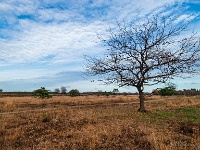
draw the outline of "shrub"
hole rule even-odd
[[[46,90],[45,87],[41,87],[41,88],[33,91],[33,95],[36,97],[43,98],[41,99],[47,98],[51,98],[51,96],[49,94],[49,90]]]
[[[162,88],[159,93],[160,93],[161,96],[169,96],[176,95],[176,90],[174,89],[177,89],[173,86],[167,86],[169,87]]]
[[[73,90],[69,91],[69,95],[73,97],[78,96],[80,96],[80,92],[76,89],[71,89]]]
[[[112,92],[108,92],[106,91],[105,90],[104,95],[108,97],[109,96],[113,93]]]
[[[119,91],[118,89],[113,89],[113,92],[111,92],[115,95],[120,92]]]

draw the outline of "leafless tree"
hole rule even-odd
[[[149,85],[149,86],[154,85],[160,83],[164,83],[175,76],[179,76],[184,73],[188,73],[190,74],[197,71],[198,67],[196,65],[199,61],[200,41],[198,36],[193,31],[190,36],[182,38],[183,37],[182,33],[187,30],[187,25],[176,26],[167,19],[159,19],[158,17],[154,17],[148,20],[144,23],[140,23],[128,25],[123,25],[118,24],[118,31],[110,29],[108,31],[109,38],[102,39],[102,43],[109,48],[106,51],[104,56],[100,57],[90,56],[86,56],[87,63],[86,66],[86,73],[93,76],[98,75],[103,76],[106,84],[111,84],[115,83],[121,87],[124,86],[131,86],[136,87],[139,93],[140,105],[139,111],[145,111],[144,102],[145,99],[144,94],[144,86]]]
[[[60,92],[63,94],[65,94],[67,91],[66,87],[62,86],[61,86],[60,90],[61,88]]]
[[[57,88],[53,91],[56,93],[60,93],[60,89],[58,88]]]

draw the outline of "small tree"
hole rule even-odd
[[[0,89],[0,93],[4,92],[3,91],[3,89]]]
[[[102,93],[102,90],[99,90],[96,92],[101,93]]]
[[[64,94],[67,92],[66,87],[63,87],[62,85],[61,89],[61,93]]]
[[[149,86],[154,85],[160,83],[165,83],[169,79],[171,79],[175,76],[179,76],[183,73],[187,73],[191,74],[197,69],[196,64],[200,59],[199,55],[200,47],[199,41],[200,43],[199,37],[196,37],[195,33],[192,33],[190,37],[183,37],[182,31],[186,31],[186,25],[178,26],[174,25],[170,20],[160,19],[154,17],[141,24],[138,23],[127,26],[126,25],[122,26],[118,23],[118,30],[114,31],[110,29],[108,32],[109,37],[106,39],[102,39],[103,44],[108,47],[104,57],[94,57],[86,56],[86,60],[88,61],[86,68],[87,75],[91,75],[93,76],[98,75],[105,78],[105,84],[111,84],[115,83],[121,87],[124,86],[131,86],[136,87],[139,93],[140,105],[139,111],[145,111],[144,102],[144,86]]]
[[[114,88],[112,92],[115,96],[117,93],[119,93],[119,90],[115,88]]]
[[[54,93],[60,93],[60,89],[58,88],[57,87],[54,91],[56,92]]]
[[[80,92],[76,89],[72,89],[71,92],[70,90],[68,94],[73,97],[78,96],[80,96]]]
[[[111,92],[109,92],[105,91],[104,94],[107,98],[109,96],[113,93]]]
[[[43,98],[41,99],[47,98],[51,98],[51,96],[49,94],[49,90],[46,90],[45,87],[41,87],[41,88],[33,91],[33,95],[36,97]]]

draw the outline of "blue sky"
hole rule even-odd
[[[191,20],[190,29],[200,32],[200,0],[150,0],[62,0],[1,0],[0,4],[0,87],[5,91],[32,91],[43,86],[53,91],[57,87],[66,86],[68,91],[74,88],[78,89],[82,92],[87,91],[97,91],[99,90],[108,91],[118,87],[116,85],[106,86],[96,80],[98,78],[83,78],[82,74],[85,62],[83,55],[99,55],[105,48],[100,43],[97,35],[104,37],[106,33],[106,29],[110,27],[115,28],[117,21],[133,22],[140,20],[145,20],[145,18],[153,15],[166,16],[171,16],[174,20],[174,25],[186,22]],[[172,81],[178,85],[178,89],[189,88],[195,88],[200,89],[200,85],[199,74],[189,79],[177,79]],[[120,88],[119,91],[134,92],[137,90],[133,87],[127,88]],[[158,85],[153,87],[145,87],[145,91],[152,91],[153,88],[161,87],[164,85]],[[94,79],[95,82],[90,82]]]

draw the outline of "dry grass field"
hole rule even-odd
[[[200,96],[188,97],[181,96],[165,97],[155,96],[147,97],[146,107],[147,111],[146,113],[137,112],[139,105],[138,103],[129,103],[132,102],[138,102],[138,96],[111,96],[107,97],[103,96],[82,96],[78,97],[58,96],[50,99],[39,99],[31,97],[10,97],[0,98],[0,149],[3,150],[27,150],[32,149],[39,150],[46,149],[51,150],[55,149],[62,150],[87,150],[91,149],[114,150],[120,150],[124,149],[129,150],[188,150],[200,150]]]

